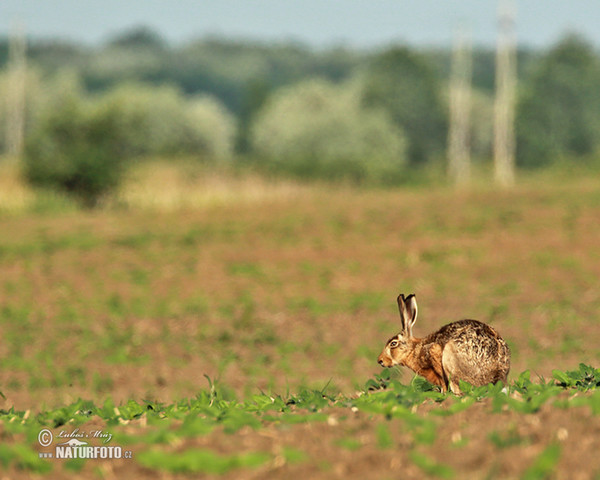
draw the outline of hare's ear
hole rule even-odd
[[[407,309],[407,305],[403,294],[400,294],[397,298],[397,302],[399,310],[400,317],[402,330],[402,334],[410,335],[409,324],[410,317]]]
[[[407,312],[406,328],[407,334],[408,332],[409,337],[412,337],[412,328],[416,322],[418,311],[417,303],[415,295],[411,294],[404,300],[406,312]]]

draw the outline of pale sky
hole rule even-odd
[[[293,40],[319,47],[343,44],[355,47],[370,48],[400,41],[415,45],[449,45],[456,29],[461,26],[471,33],[474,43],[493,46],[495,39],[497,0],[207,0],[147,0],[143,1],[105,0],[0,0],[0,35],[6,36],[15,22],[22,22],[28,35],[35,37],[55,37],[92,44],[104,41],[111,36],[126,29],[142,25],[155,29],[169,41],[178,43],[209,35],[264,40]],[[517,12],[517,37],[520,45],[540,47],[555,43],[565,32],[579,32],[600,48],[600,2],[593,0],[514,0]]]

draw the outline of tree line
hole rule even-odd
[[[400,45],[369,51],[343,49],[314,50],[294,43],[266,44],[212,38],[172,46],[151,30],[143,28],[123,32],[98,47],[55,41],[30,41],[27,46],[26,103],[26,162],[30,178],[40,183],[51,176],[52,164],[64,162],[63,171],[77,171],[69,157],[80,155],[81,170],[96,172],[89,163],[92,156],[118,170],[111,158],[138,158],[149,155],[197,155],[209,161],[251,162],[261,168],[298,176],[397,184],[415,168],[443,163],[448,133],[448,82],[452,52],[441,49],[420,49]],[[583,163],[595,161],[600,145],[600,59],[592,45],[580,36],[568,35],[544,51],[520,50],[518,54],[518,90],[516,124],[517,166],[535,169],[564,161]],[[472,58],[473,84],[470,141],[474,161],[487,162],[491,157],[494,74],[494,51],[476,48]],[[0,40],[0,95],[8,96],[9,39]],[[5,104],[0,105],[0,128],[10,120]],[[69,179],[70,188],[85,181]]]

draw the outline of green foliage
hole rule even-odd
[[[98,204],[103,196],[117,188],[123,177],[125,163],[122,132],[120,128],[119,111],[111,108],[100,108],[85,103],[78,98],[72,97],[48,109],[41,117],[39,122],[27,141],[24,171],[26,177],[33,185],[55,189],[76,197],[85,207],[92,207]]]
[[[155,31],[147,27],[136,27],[117,34],[116,36],[109,40],[108,45],[111,48],[135,49],[148,50],[161,50],[166,48],[166,43],[162,37]]]
[[[290,396],[286,403],[288,405],[295,405],[296,407],[305,409],[313,412],[317,412],[334,401],[334,397],[326,395],[323,391],[309,390],[304,389],[296,395]]]
[[[13,466],[22,470],[40,473],[49,473],[52,469],[52,465],[48,462],[43,460],[38,457],[38,453],[28,446],[19,444],[13,445],[9,445],[2,443],[4,444],[0,444],[0,464],[5,468]]]
[[[600,386],[598,379],[599,370],[581,363],[579,370],[565,372],[554,369],[553,376],[558,382],[540,380],[536,382],[532,381],[529,369],[523,372],[509,385],[505,386],[501,382],[477,387],[464,382],[460,384],[464,396],[456,398],[452,393],[443,394],[434,390],[432,384],[416,376],[411,385],[405,385],[395,380],[391,380],[389,374],[376,375],[365,383],[365,392],[374,392],[360,397],[352,403],[360,409],[389,418],[411,418],[408,409],[428,401],[443,402],[445,408],[433,411],[433,415],[442,416],[454,415],[470,408],[474,403],[490,398],[493,411],[500,412],[507,408],[522,413],[534,413],[539,411],[542,406],[553,400],[558,406],[562,402],[557,397],[567,389],[577,389],[581,391],[594,390],[594,394],[583,398],[574,398],[571,403],[577,406],[589,406],[594,413],[600,411],[600,395],[596,395]],[[454,398],[456,401],[447,401]]]
[[[447,479],[455,477],[455,472],[451,467],[437,462],[426,455],[413,449],[410,455],[411,460],[425,473],[433,477]]]
[[[235,130],[234,120],[218,101],[210,97],[184,98],[179,90],[169,87],[152,87],[140,84],[124,84],[98,97],[88,97],[81,90],[76,75],[50,81],[57,93],[57,97],[39,100],[28,131],[24,169],[25,176],[33,185],[58,190],[74,197],[87,207],[94,207],[107,195],[116,190],[122,181],[126,168],[136,156],[192,154],[207,160],[224,160],[232,156]]]
[[[283,458],[288,462],[293,464],[302,463],[308,460],[307,454],[302,451],[292,447],[284,447],[282,454]]]
[[[376,433],[377,437],[377,443],[379,448],[391,448],[394,444],[392,436],[390,431],[388,427],[385,423],[381,423],[377,425]]]
[[[549,399],[556,397],[563,390],[552,383],[554,382],[545,382],[542,378],[539,383],[532,382],[530,378],[530,372],[527,370],[520,374],[518,378],[514,383],[512,390],[520,394],[518,397],[508,396],[504,399],[509,407],[516,411],[523,413],[536,413]],[[499,403],[497,400],[495,408],[499,409]]]
[[[511,428],[504,432],[500,432],[495,430],[491,432],[488,436],[489,440],[493,443],[496,448],[502,449],[520,445],[526,442],[526,439],[520,436],[515,428]]]
[[[520,165],[528,167],[544,166],[559,159],[572,156],[579,157],[593,153],[600,147],[600,99],[597,94],[597,86],[600,82],[600,61],[596,55],[592,46],[577,36],[568,36],[543,56],[529,78],[524,81],[523,93],[518,105],[517,120],[517,159]]]
[[[318,80],[312,80],[307,82],[283,89],[272,96],[256,119],[253,131],[253,144],[257,154],[266,157],[275,170],[307,178],[320,178],[371,183],[393,183],[402,177],[405,163],[405,143],[402,131],[391,124],[386,114],[380,109],[365,109],[360,104],[360,87],[353,84],[340,86]]]
[[[451,52],[395,47],[371,55],[343,49],[316,52],[296,45],[265,45],[210,39],[173,47],[151,29],[137,28],[120,33],[103,45],[93,49],[57,42],[38,42],[27,51],[34,67],[27,70],[26,131],[42,152],[51,145],[39,137],[55,136],[47,124],[47,112],[65,113],[59,100],[69,90],[59,77],[72,76],[82,79],[81,95],[94,94],[93,101],[105,104],[105,109],[118,111],[118,154],[111,154],[115,140],[110,133],[100,140],[77,134],[79,146],[63,153],[88,172],[91,165],[117,165],[117,157],[188,154],[208,159],[230,158],[234,151],[249,156],[240,158],[241,162],[256,161],[257,166],[305,178],[322,178],[355,182],[393,184],[415,181],[407,164],[431,166],[430,170],[418,171],[419,179],[438,171],[446,144],[447,118],[445,95]],[[517,152],[519,166],[539,167],[565,160],[594,165],[600,145],[600,103],[594,89],[600,80],[600,60],[590,45],[580,37],[568,36],[540,57],[533,52],[519,52],[520,92],[517,111]],[[474,59],[474,86],[471,142],[473,157],[488,160],[491,154],[492,99],[494,52],[476,49]],[[93,183],[87,176],[70,172],[71,181],[53,179],[33,182],[68,192],[87,205],[94,205],[115,186],[105,177]],[[0,74],[0,97],[9,93],[6,73]],[[9,121],[5,105],[0,104],[0,132]],[[82,117],[76,117],[68,128],[81,124]],[[297,99],[285,104],[283,96]],[[0,134],[0,150],[6,138]]]
[[[137,457],[137,461],[142,465],[148,468],[176,473],[196,473],[223,474],[238,468],[251,468],[260,466],[270,460],[270,455],[265,453],[255,452],[244,454],[226,456],[220,455],[209,450],[199,449],[192,449],[181,452],[166,452],[162,450],[151,450],[140,453]]]
[[[557,384],[563,388],[575,388],[582,391],[593,389],[600,387],[600,370],[584,364],[580,364],[578,370],[565,372],[558,370],[553,370],[552,375],[557,382]]]
[[[446,143],[447,120],[441,97],[441,90],[438,80],[422,55],[405,47],[390,49],[373,58],[366,72],[363,99],[364,105],[370,108],[381,108],[385,110],[395,125],[405,133],[408,141],[408,160],[414,164],[422,164],[443,153]]]
[[[151,86],[146,84],[133,83],[120,85],[106,93],[99,101],[109,108],[119,111],[120,128],[122,132],[125,151],[128,156],[156,155],[194,154],[210,159],[222,159],[230,157],[233,150],[234,122],[231,116],[217,100],[212,97],[185,98],[177,88],[165,86]]]
[[[521,478],[524,480],[541,480],[551,478],[553,478],[554,469],[560,459],[561,449],[560,445],[556,443],[549,444],[535,460],[531,467],[526,470]]]
[[[362,447],[362,443],[358,440],[354,438],[350,437],[346,437],[348,438],[343,438],[336,441],[336,445],[346,450],[352,451],[356,451]]]
[[[447,115],[444,97],[451,60],[451,51],[394,47],[382,52],[366,53],[339,48],[317,52],[294,44],[269,45],[211,38],[173,46],[151,29],[140,27],[118,33],[104,44],[94,48],[56,41],[36,42],[28,47],[29,67],[26,82],[26,132],[36,130],[38,115],[53,98],[62,96],[57,73],[68,71],[82,78],[85,91],[99,97],[106,94],[122,108],[122,125],[128,151],[143,154],[199,153],[203,156],[222,158],[232,154],[234,143],[238,152],[251,155],[255,129],[261,120],[261,109],[291,86],[318,78],[339,86],[359,77],[365,84],[357,114],[365,121],[363,133],[387,149],[389,132],[401,132],[402,144],[398,163],[432,164],[436,167],[446,145]],[[519,165],[526,167],[545,166],[565,159],[592,163],[599,146],[600,102],[594,92],[600,78],[599,58],[591,45],[580,37],[568,36],[547,52],[518,51],[518,68],[520,92],[517,111],[517,151]],[[387,160],[393,151],[378,152],[356,133],[356,120],[344,120],[356,115],[356,107],[343,110],[339,131],[358,138],[353,144],[326,132],[331,138],[332,150],[342,149],[336,159],[325,159],[322,165],[311,165],[320,160],[300,152],[305,147],[291,146],[288,158],[277,157],[274,165],[297,175],[356,179],[371,178],[396,183],[400,174],[396,162],[390,170]],[[486,159],[490,156],[492,112],[491,95],[494,83],[494,52],[489,49],[475,49],[473,61],[473,116],[471,138],[474,157]],[[8,93],[7,76],[4,72],[0,76],[0,97]],[[6,106],[0,103],[0,131],[7,122]],[[8,50],[7,41],[0,39],[0,68],[6,62],[1,53]],[[0,150],[5,137],[0,134]],[[357,150],[348,159],[351,148]]]
[[[422,383],[403,385],[387,376],[375,380],[377,384],[385,383],[385,389],[352,397],[326,395],[323,391],[302,389],[288,398],[256,393],[243,402],[222,397],[220,386],[209,379],[209,389],[201,390],[195,399],[185,399],[173,404],[133,400],[116,407],[110,398],[100,407],[89,401],[80,400],[60,408],[41,412],[34,416],[13,409],[0,411],[0,422],[7,436],[24,435],[27,442],[0,445],[0,464],[5,468],[13,466],[27,471],[46,472],[52,469],[52,463],[39,458],[30,445],[36,442],[40,428],[62,429],[66,425],[73,427],[100,421],[106,422],[118,445],[138,445],[133,459],[142,467],[174,473],[193,473],[222,474],[238,469],[258,467],[273,459],[272,455],[259,451],[228,455],[201,448],[172,449],[181,439],[209,435],[216,429],[233,436],[244,426],[259,430],[270,425],[290,426],[300,423],[329,421],[332,414],[344,421],[347,412],[360,411],[369,415],[374,423],[375,440],[379,448],[386,449],[394,446],[393,421],[401,421],[400,434],[410,436],[412,445],[408,453],[410,460],[427,475],[442,478],[453,478],[457,475],[453,468],[422,452],[422,448],[436,444],[442,417],[459,414],[479,402],[488,402],[492,412],[505,412],[507,408],[520,413],[532,413],[561,393],[578,388],[577,379],[594,377],[598,370],[582,364],[577,372],[556,372],[556,377],[573,379],[573,385],[556,386],[550,382],[532,382],[528,371],[524,372],[509,386],[510,394],[500,384],[470,388],[464,383],[465,393],[462,397],[434,392]],[[560,444],[550,443],[540,454],[525,472],[522,478],[541,479],[551,475],[560,457]],[[505,430],[493,430],[488,435],[489,440],[497,449],[506,449],[529,443],[529,437],[522,437],[512,424]],[[579,392],[568,405],[575,407],[598,401],[600,390],[596,382],[587,382],[585,388],[594,391],[583,396]],[[283,445],[280,458],[291,464],[305,462],[309,457],[302,451]],[[364,441],[350,434],[335,439],[336,446],[352,451],[362,449]],[[131,429],[121,430],[119,425],[143,421],[146,426],[143,430]],[[86,462],[74,461],[64,465],[67,470],[80,471]],[[425,414],[420,411],[422,406],[428,407]],[[598,408],[592,411],[600,415]]]

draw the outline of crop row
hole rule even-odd
[[[259,393],[240,402],[209,379],[209,388],[202,390],[194,399],[184,399],[170,405],[149,401],[131,401],[117,407],[109,398],[100,407],[89,401],[81,400],[60,408],[33,414],[29,411],[0,410],[2,443],[0,447],[0,465],[43,473],[52,471],[52,461],[38,457],[38,436],[42,427],[58,432],[67,428],[72,430],[93,422],[115,432],[110,443],[124,447],[137,445],[135,460],[143,467],[177,472],[223,473],[235,468],[259,466],[272,459],[271,453],[261,451],[221,455],[209,449],[190,449],[175,453],[164,447],[184,440],[207,435],[219,430],[226,434],[233,434],[244,428],[258,430],[267,426],[289,426],[311,422],[338,422],[361,412],[377,424],[378,444],[383,447],[393,442],[383,420],[397,419],[403,422],[415,445],[431,445],[435,439],[440,417],[450,416],[466,410],[476,403],[483,403],[490,414],[511,410],[519,414],[530,414],[539,411],[546,404],[561,409],[588,407],[594,416],[600,414],[600,370],[581,363],[577,371],[553,371],[553,378],[532,380],[529,371],[522,372],[510,385],[497,384],[477,387],[462,383],[464,395],[460,397],[441,393],[420,377],[415,377],[409,385],[404,385],[392,378],[389,369],[367,381],[363,391],[352,397],[327,393],[327,386],[322,390],[306,390],[284,396]],[[452,470],[415,450],[411,454],[411,460],[423,470],[441,476],[452,476]],[[305,454],[288,446],[282,453],[287,461],[302,460]],[[78,471],[84,465],[85,459],[71,459],[65,466]],[[497,434],[492,441],[500,447],[512,441],[509,437]],[[346,438],[342,447],[353,449],[353,438]],[[543,455],[551,457],[553,452],[544,450]]]

